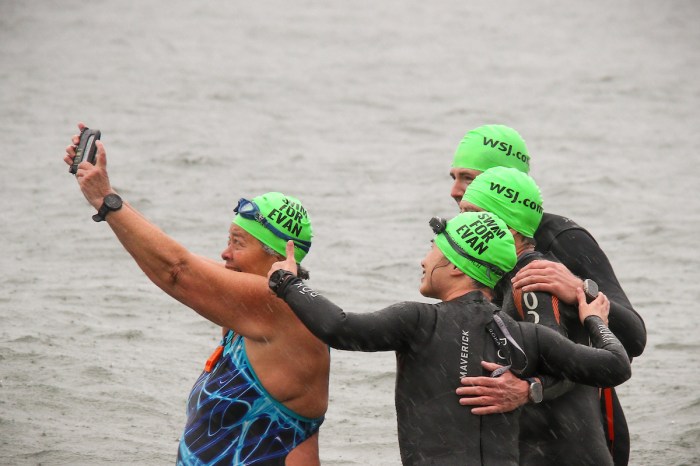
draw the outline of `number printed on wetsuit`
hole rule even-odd
[[[537,324],[540,320],[539,314],[535,310],[538,306],[538,300],[536,295],[532,292],[527,292],[523,294],[523,301],[527,310],[528,308],[527,314],[532,316],[533,322]]]

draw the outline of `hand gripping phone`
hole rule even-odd
[[[590,303],[597,298],[599,292],[597,283],[590,279],[586,279],[583,283],[583,288],[586,298],[587,303]]]
[[[78,165],[84,160],[86,160],[94,165],[96,162],[96,152],[97,148],[95,142],[100,139],[102,133],[98,130],[92,129],[85,127],[81,132],[80,140],[76,149],[76,155],[71,166],[69,168],[69,172],[73,174],[77,174]]]

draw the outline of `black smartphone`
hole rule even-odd
[[[78,165],[84,160],[86,160],[94,165],[95,164],[96,148],[95,142],[100,139],[102,133],[98,130],[85,127],[81,132],[80,140],[76,150],[76,155],[71,166],[69,168],[69,172],[73,174],[77,174]]]
[[[586,296],[587,303],[591,302],[597,298],[599,290],[598,289],[597,283],[590,279],[586,279],[583,283],[583,290]]]

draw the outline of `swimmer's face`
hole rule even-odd
[[[224,250],[221,255],[227,269],[239,272],[243,272],[266,276],[272,264],[280,258],[271,255],[266,252],[259,241],[239,226],[235,224],[231,224],[227,246]]]
[[[419,291],[423,296],[440,299],[439,295],[441,288],[443,276],[448,270],[451,264],[433,241],[431,248],[424,258],[421,262],[423,273],[421,279]]]
[[[477,170],[462,168],[456,168],[454,167],[450,169],[450,177],[454,180],[451,192],[451,197],[459,204],[468,186],[478,175],[482,173],[481,171]]]

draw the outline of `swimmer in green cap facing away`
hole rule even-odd
[[[151,223],[118,196],[111,186],[107,173],[105,147],[98,141],[96,166],[84,161],[80,164],[76,175],[79,186],[86,198],[99,213],[92,219],[106,222],[149,279],[168,294],[225,330],[223,340],[206,363],[189,396],[186,425],[179,444],[177,465],[193,465],[282,464],[303,466],[319,464],[318,433],[328,404],[329,352],[327,346],[314,337],[287,306],[269,292],[266,275],[271,265],[285,256],[287,241],[291,244],[292,260],[299,264],[311,248],[312,230],[307,212],[298,199],[274,191],[251,199],[239,199],[228,233],[228,243],[221,255],[224,264],[202,258],[190,252]],[[67,147],[64,162],[72,164],[79,136],[73,136],[72,145]]]
[[[560,302],[557,297],[543,291],[531,292],[513,291],[510,280],[516,272],[534,260],[557,260],[550,252],[546,255],[536,251],[533,237],[542,219],[543,211],[540,189],[531,177],[513,168],[493,167],[478,175],[467,189],[460,204],[461,211],[489,211],[501,217],[513,232],[518,259],[515,268],[496,286],[494,302],[513,318],[548,326],[576,343],[588,345],[588,334],[579,321],[576,307]],[[613,465],[612,458],[606,444],[597,388],[581,384],[574,384],[543,375],[529,380],[529,403],[524,406],[520,419],[520,465]],[[481,387],[464,386],[456,391],[463,396],[461,404],[479,406],[482,402],[477,398]],[[493,381],[482,379],[482,383],[486,384]],[[539,395],[543,389],[544,401]],[[497,366],[487,366],[493,371]]]
[[[488,375],[481,366],[482,361],[491,361],[510,369],[525,377],[544,371],[552,375],[582,382],[606,386],[621,383],[630,376],[629,362],[622,346],[605,325],[608,303],[602,294],[590,304],[586,303],[583,291],[579,291],[579,317],[588,331],[595,348],[575,344],[550,329],[527,322],[517,322],[497,309],[491,302],[493,287],[517,263],[513,237],[503,220],[488,212],[465,212],[448,221],[434,217],[430,223],[435,235],[432,247],[421,263],[423,272],[419,290],[424,296],[439,299],[439,303],[402,302],[375,312],[347,313],[297,279],[292,243],[288,243],[287,260],[274,264],[270,271],[270,288],[278,294],[318,338],[337,349],[360,351],[395,351],[397,358],[396,391],[395,395],[400,451],[403,465],[428,464],[518,466],[518,412],[483,417],[472,414],[456,402],[455,387],[462,376]],[[611,370],[599,371],[603,365]],[[501,370],[490,374],[497,377]]]
[[[513,287],[524,292],[544,291],[557,296],[561,302],[576,306],[576,289],[582,286],[585,279],[591,279],[610,299],[610,328],[620,340],[631,357],[640,356],[646,344],[646,331],[643,319],[634,309],[622,288],[607,257],[591,234],[569,218],[545,212],[539,226],[535,232],[536,250],[543,253],[552,252],[560,262],[535,260],[520,270],[513,279]],[[457,203],[461,201],[467,187],[480,173],[492,167],[501,166],[515,168],[524,173],[529,173],[531,156],[521,135],[513,129],[502,125],[486,125],[468,132],[454,154],[450,174],[453,180],[450,195]],[[621,406],[613,388],[602,391],[601,408],[604,413],[606,435],[616,466],[626,466],[629,455],[629,434]],[[502,412],[512,408],[512,401],[515,397],[521,405],[527,403],[527,383],[519,379],[503,377],[498,380],[503,384],[496,387],[483,387],[486,412]]]

